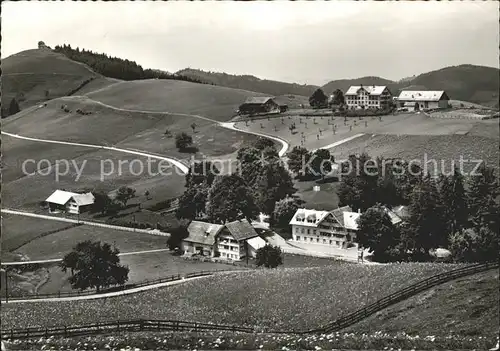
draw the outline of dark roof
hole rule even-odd
[[[273,97],[248,97],[245,102],[244,104],[264,104],[273,99]]]
[[[351,206],[346,206],[338,208],[331,212],[335,219],[343,226],[344,226],[344,218],[343,213],[346,212],[352,212],[352,208],[349,207]]]
[[[257,232],[255,230],[249,222],[245,219],[239,220],[232,222],[226,224],[226,227],[231,234],[235,240],[239,241],[249,239],[258,236]]]
[[[215,243],[215,239],[217,235],[224,227],[223,225],[209,223],[205,222],[197,221],[192,221],[187,229],[189,234],[185,241],[203,244],[208,245],[212,245]]]

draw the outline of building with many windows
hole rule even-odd
[[[298,209],[290,222],[292,229],[292,240],[299,242],[323,245],[339,248],[346,248],[355,241],[357,228],[357,220],[360,216],[360,212],[353,212],[349,206],[345,206],[332,211],[319,211],[311,209]]]
[[[345,102],[350,109],[361,108],[365,109],[370,108],[374,108],[383,109],[388,108],[391,104],[392,98],[392,94],[389,89],[385,86],[375,86],[377,85],[365,86],[362,85],[358,86],[351,86],[344,95],[345,99]]]
[[[182,250],[188,253],[197,254],[209,257],[218,257],[230,260],[240,260],[248,256],[254,256],[256,252],[256,248],[261,247],[263,240],[259,240],[257,232],[247,220],[237,220],[224,225],[198,221],[192,221],[187,229],[189,234],[182,242]]]

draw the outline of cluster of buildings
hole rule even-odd
[[[361,85],[357,86],[352,86],[344,93],[345,103],[348,109],[386,109],[395,105],[398,110],[413,111],[445,108],[449,107],[449,97],[445,91],[428,91],[406,90],[402,91],[398,96],[394,96],[387,86],[371,85]],[[249,115],[273,113],[282,113],[288,110],[288,105],[280,105],[276,102],[274,97],[249,97],[239,108],[236,112],[240,115]],[[331,105],[333,98],[333,93],[329,98],[329,105]]]
[[[389,107],[393,104],[400,110],[414,111],[421,110],[445,108],[449,107],[449,98],[445,91],[427,91],[405,90],[400,92],[399,96],[393,96],[387,86],[379,86],[375,85],[367,86],[359,85],[361,86],[352,86],[345,92],[344,96],[346,105],[351,109],[367,109],[372,108],[377,109],[385,109]]]

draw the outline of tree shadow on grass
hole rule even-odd
[[[198,147],[194,146],[190,146],[179,150],[179,152],[184,153],[194,154],[198,152],[199,151]]]

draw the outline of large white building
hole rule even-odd
[[[401,92],[397,99],[397,103],[399,108],[406,108],[410,111],[432,109],[445,108],[449,107],[449,98],[445,91],[412,91],[409,90]]]
[[[345,206],[332,211],[319,211],[311,209],[298,209],[290,222],[292,229],[292,236],[293,240],[298,242],[325,245],[338,248],[347,248],[349,244],[354,242],[356,237],[356,232],[358,228],[356,220],[362,215],[358,212],[353,212],[349,206]]]
[[[384,109],[389,107],[392,100],[392,94],[389,89],[385,86],[381,86],[371,85],[367,86],[361,85],[359,86],[351,86],[344,95],[345,99],[345,102],[350,109],[361,108],[374,108]]]

